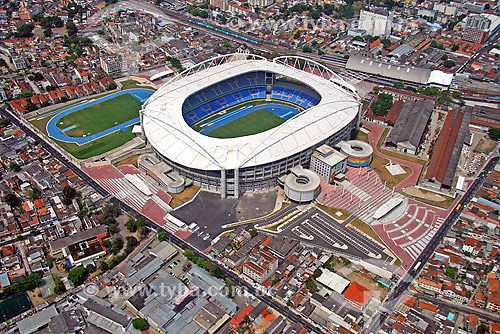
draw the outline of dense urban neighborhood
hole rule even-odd
[[[43,333],[181,333],[212,334],[401,333],[500,334],[500,1],[470,0],[300,1],[244,0],[119,0],[0,1],[0,333]]]

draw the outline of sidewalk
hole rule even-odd
[[[407,186],[416,185],[423,166],[417,163],[409,161],[403,159],[390,156],[383,153],[377,148],[377,144],[385,129],[386,128],[370,123],[364,123],[364,127],[371,131],[368,134],[369,142],[373,149],[376,154],[391,161],[393,163],[408,166],[413,170],[412,174],[402,181],[396,186],[396,190],[401,190]]]

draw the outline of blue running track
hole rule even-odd
[[[63,132],[70,130],[71,126],[62,130],[57,127],[58,121],[63,117],[74,112],[78,111],[124,94],[128,94],[143,103],[155,92],[153,90],[138,88],[120,91],[92,101],[72,106],[68,108],[65,108],[56,115],[50,119],[46,126],[46,129],[49,136],[57,140],[64,142],[75,143],[79,145],[83,145],[87,143],[105,136],[119,130],[124,131],[130,126],[140,121],[139,117],[136,118],[121,124],[116,125],[104,131],[84,137],[70,137]]]
[[[271,112],[285,120],[285,121],[289,119],[300,112],[299,110],[294,108],[290,106],[278,104],[263,104],[265,105],[251,106],[248,105],[224,115],[216,119],[204,124],[203,129],[200,133],[207,134],[216,129],[226,125],[240,118],[250,114],[256,111],[261,109],[265,109]]]

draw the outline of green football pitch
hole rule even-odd
[[[128,94],[124,94],[72,113],[61,118],[57,124],[58,128],[63,129],[75,125],[76,127],[65,132],[68,136],[75,137],[80,137],[88,133],[95,134],[117,125],[138,117],[141,106],[141,102]]]
[[[21,292],[15,294],[0,301],[0,321],[2,322],[10,318],[31,308],[32,306],[31,300],[30,300],[28,295],[25,291]]]
[[[273,128],[285,122],[285,120],[271,112],[265,109],[259,109],[230,123],[227,124],[212,131],[207,134],[209,137],[220,138],[233,138],[256,134]]]

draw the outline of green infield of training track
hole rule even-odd
[[[256,134],[273,128],[285,122],[285,120],[271,112],[265,109],[259,109],[230,123],[216,129],[208,133],[207,136],[217,138],[232,138],[246,136]]]
[[[125,131],[117,131],[108,135],[86,144],[80,146],[76,144],[63,142],[50,138],[66,151],[78,159],[85,159],[102,154],[121,146],[135,137],[135,136],[132,132],[132,125]],[[39,115],[29,120],[29,121],[47,136],[46,125],[50,118],[48,117],[37,119]],[[135,110],[135,115],[127,119],[128,120],[138,117],[138,111],[140,107],[140,102],[135,99],[136,98],[130,97],[138,103],[139,105]],[[89,99],[95,99],[113,93],[113,92],[105,94],[97,95],[93,96],[89,96]],[[103,109],[97,115],[97,120],[99,121],[104,113],[107,111]],[[52,109],[46,113],[65,107],[65,106]],[[115,119],[108,128],[114,125]],[[121,96],[129,96],[128,94]],[[113,99],[104,102],[112,101]]]
[[[139,116],[139,111],[142,103],[127,93],[74,112],[63,117],[58,122],[57,127],[63,129],[76,124],[76,127],[65,132],[69,137],[80,137],[88,133],[95,134],[110,128],[118,124],[126,122]]]

